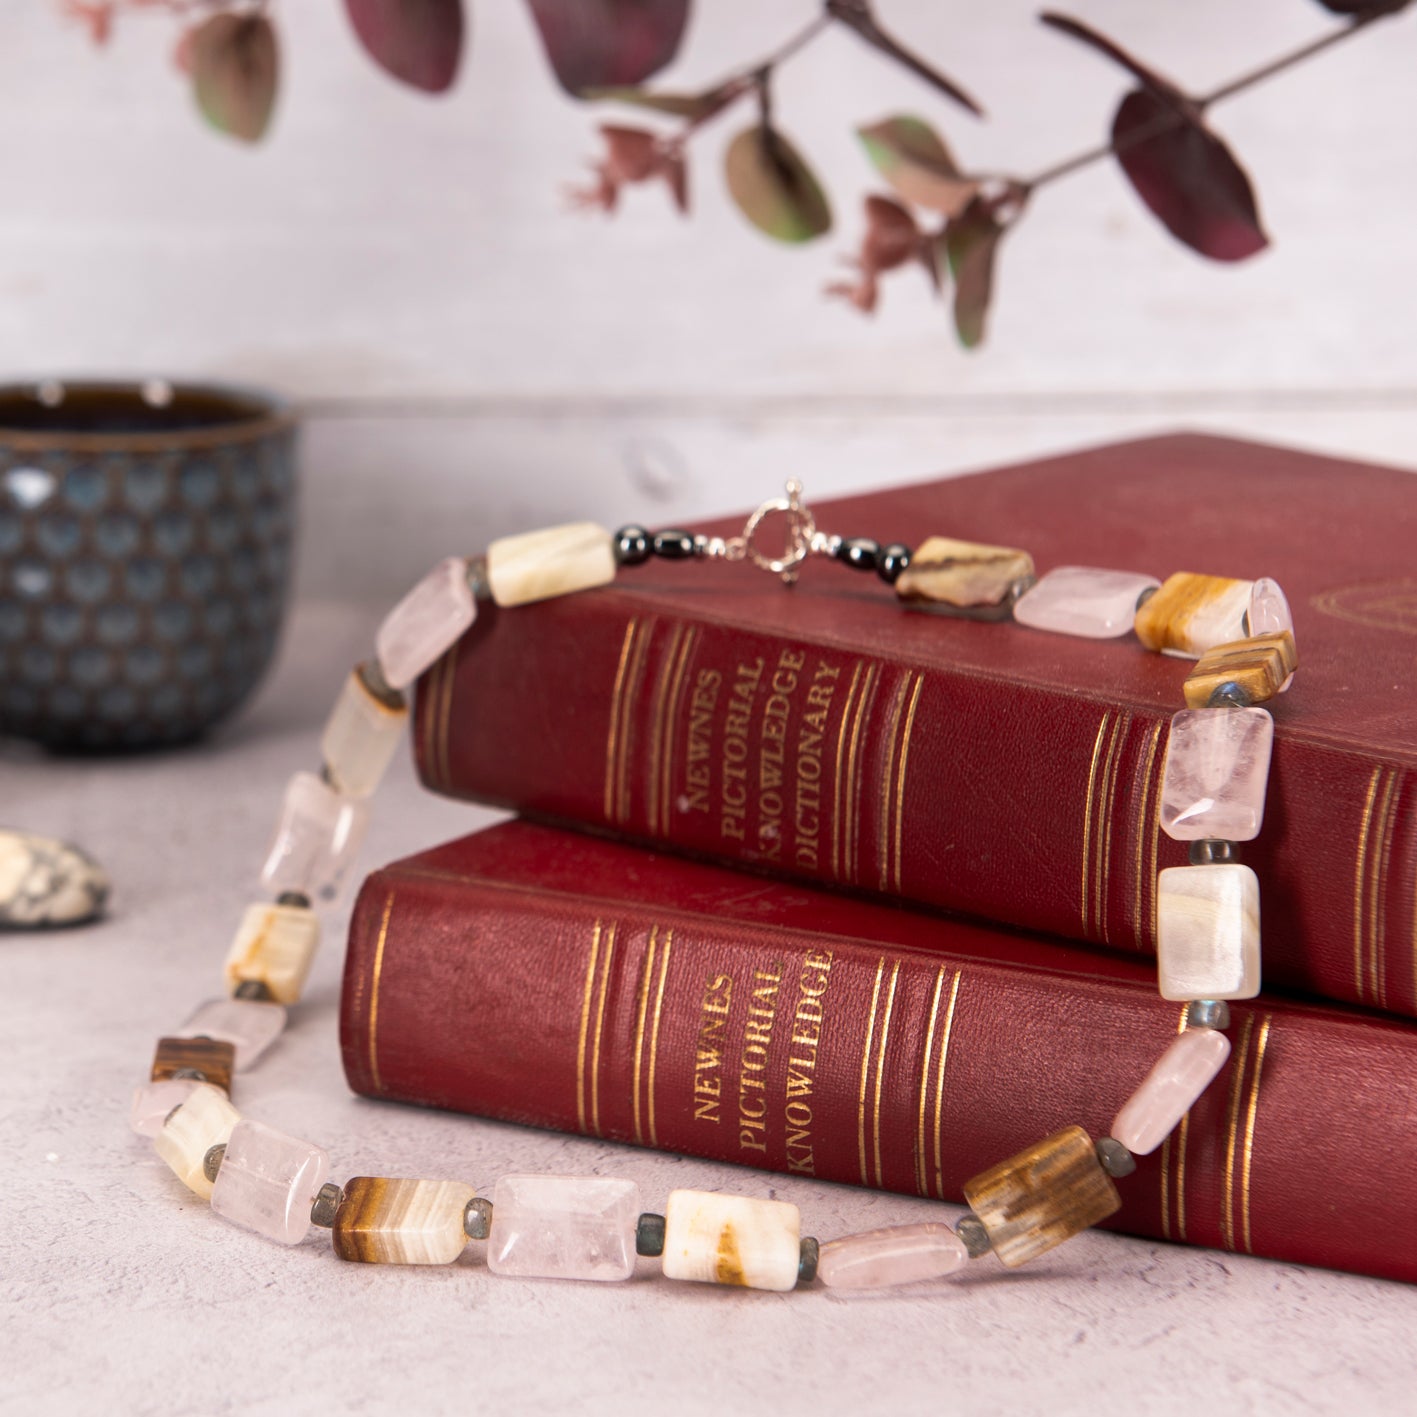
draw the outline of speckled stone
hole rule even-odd
[[[0,830],[0,928],[28,928],[75,925],[94,919],[102,912],[109,893],[109,879],[100,866],[79,849],[57,840],[14,831]]]

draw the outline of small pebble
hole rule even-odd
[[[78,848],[57,840],[0,828],[0,928],[21,929],[74,925],[91,921],[101,915],[110,889],[109,878],[99,865]]]

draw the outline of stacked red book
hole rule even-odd
[[[421,683],[415,724],[419,770],[432,788],[639,843],[636,847],[519,823],[389,868],[366,884],[353,920],[344,1010],[345,1063],[357,1090],[952,1200],[967,1175],[1070,1121],[1102,1133],[1181,1015],[1154,992],[1155,873],[1186,857],[1156,826],[1167,728],[1186,669],[1126,641],[1100,643],[898,609],[888,588],[814,565],[790,593],[748,567],[692,563],[625,570],[612,588],[501,613],[491,609]],[[1266,988],[1368,1006],[1369,1012],[1306,1005],[1275,994],[1237,1008],[1232,1061],[1161,1151],[1144,1161],[1116,1225],[1146,1234],[1409,1278],[1417,1277],[1416,1141],[1402,1100],[1417,1080],[1417,1032],[1370,1010],[1417,1013],[1417,572],[1417,477],[1211,438],[1184,435],[821,506],[823,529],[915,544],[934,532],[1028,548],[1041,573],[1060,563],[1276,577],[1290,594],[1302,664],[1297,690],[1274,702],[1275,742],[1265,829],[1244,855],[1261,877]],[[685,863],[647,845],[730,864]],[[1087,950],[1001,926],[1090,942]],[[942,908],[995,924],[944,919]]]

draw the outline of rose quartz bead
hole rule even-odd
[[[1248,615],[1250,636],[1272,633],[1293,632],[1293,620],[1287,598],[1278,583],[1270,578],[1262,578],[1255,581],[1252,589]],[[1294,674],[1290,673],[1279,687],[1279,692],[1286,692],[1292,684]]]
[[[1156,578],[1134,573],[1078,566],[1063,566],[1046,573],[1017,602],[1012,612],[1017,622],[1038,629],[1082,637],[1103,639],[1119,637],[1131,633],[1140,594],[1161,584]]]
[[[532,1176],[503,1177],[496,1184],[487,1252],[488,1269],[503,1276],[614,1281],[628,1279],[634,1270],[640,1199],[635,1182],[593,1177]]]
[[[457,557],[441,561],[389,612],[376,634],[376,653],[385,681],[394,689],[403,689],[439,658],[474,621],[476,610],[465,561]]]
[[[1230,1038],[1215,1028],[1186,1029],[1170,1045],[1135,1092],[1118,1113],[1112,1127],[1112,1136],[1135,1155],[1148,1155],[1162,1143],[1226,1063],[1231,1050]]]
[[[224,1219],[286,1245],[298,1244],[309,1229],[311,1205],[329,1173],[329,1157],[324,1150],[255,1121],[242,1120],[233,1128],[211,1194],[211,1208]]]
[[[249,1068],[280,1034],[285,1027],[287,1012],[282,1004],[234,999],[218,999],[205,1002],[174,1036],[185,1038],[203,1036],[232,1043],[235,1049],[235,1066],[238,1071]]]
[[[145,1084],[135,1090],[130,1113],[130,1125],[137,1134],[152,1138],[159,1133],[173,1109],[187,1101],[193,1090],[206,1084],[193,1079],[165,1079]]]
[[[1254,707],[1183,710],[1172,717],[1160,797],[1160,825],[1170,838],[1185,841],[1209,838],[1236,841],[1252,840],[1259,834],[1263,817],[1273,738],[1273,719],[1264,708]]]
[[[925,1223],[869,1231],[821,1244],[817,1276],[828,1287],[865,1289],[891,1287],[945,1276],[965,1266],[969,1257],[965,1243],[945,1224]]]
[[[331,900],[337,895],[344,876],[356,856],[368,825],[368,803],[343,796],[311,772],[298,772],[289,780],[275,834],[262,873],[262,882],[276,895],[290,892]]]

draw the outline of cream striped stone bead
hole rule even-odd
[[[1182,658],[1196,658],[1214,646],[1246,638],[1253,582],[1182,572],[1171,575],[1137,610],[1134,625],[1138,639],[1149,649]]]
[[[241,1117],[220,1089],[204,1084],[197,1087],[167,1120],[154,1139],[155,1151],[188,1188],[204,1199],[210,1199],[214,1183],[205,1174],[205,1156],[212,1146],[225,1144]]]
[[[1157,907],[1158,987],[1163,998],[1176,1001],[1244,999],[1258,994],[1260,985],[1260,900],[1258,880],[1253,870],[1236,862],[1166,868],[1159,873]]]
[[[513,607],[611,583],[617,570],[612,534],[594,523],[581,521],[499,539],[491,544],[486,554],[487,578],[493,600],[498,606]]]
[[[922,543],[911,555],[908,565],[895,582],[896,595],[905,602],[926,603],[962,611],[1006,610],[1015,600],[1017,584],[1033,576],[1035,566],[1029,553],[1017,549],[963,541],[936,535]]]
[[[666,1278],[722,1284],[785,1292],[796,1287],[801,1254],[800,1217],[797,1207],[789,1203],[690,1190],[671,1191],[665,1210],[665,1236],[662,1263]]]
[[[388,694],[378,694],[358,668],[349,675],[327,723],[321,743],[323,761],[333,788],[349,797],[362,798],[372,795],[381,781],[397,749],[408,720],[408,708],[401,694],[391,690]]]
[[[463,1220],[468,1203],[475,1198],[475,1187],[458,1181],[402,1178],[355,1177],[348,1181],[332,1227],[332,1242],[337,1257],[352,1262],[421,1265],[452,1264],[468,1242]]]
[[[319,922],[315,912],[306,905],[254,904],[247,908],[239,925],[225,964],[225,980],[232,993],[242,982],[260,982],[266,986],[273,1000],[281,1005],[297,1003],[319,943]]]

